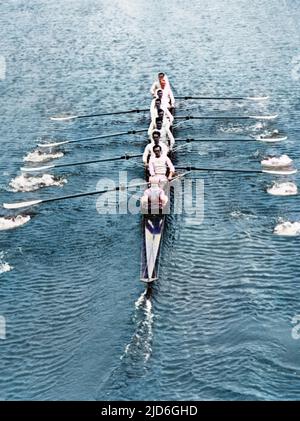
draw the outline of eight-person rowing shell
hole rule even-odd
[[[174,144],[174,138],[172,134],[172,130],[173,116],[170,111],[173,113],[175,101],[167,78],[164,73],[158,73],[158,80],[151,86],[151,93],[154,98],[151,104],[151,123],[148,132],[149,137],[151,141],[146,147],[143,156],[143,160],[146,167],[146,176],[150,183],[141,200],[141,210],[144,215],[143,220],[143,244],[141,266],[141,281],[150,283],[158,279],[160,250],[165,222],[165,215],[169,213],[170,209],[170,202],[169,198],[171,182],[175,173],[175,169],[168,155]]]

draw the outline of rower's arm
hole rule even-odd
[[[154,125],[153,121],[151,121],[148,131],[148,135],[150,138],[151,141],[151,136],[154,129]]]
[[[169,95],[171,103],[171,106],[174,107],[175,107],[175,99],[171,88],[169,85]]]
[[[149,165],[149,169],[148,167],[150,175],[151,176],[155,176],[155,169],[152,161],[150,158]]]
[[[168,140],[169,140],[169,144],[171,150],[172,149],[175,143],[175,140],[173,135],[170,129],[171,128],[167,128],[167,132],[166,132]]]
[[[150,91],[151,94],[154,98],[157,89],[158,89],[157,85],[157,81],[155,81],[152,85]]]
[[[156,122],[156,119],[158,115],[156,107],[151,111],[151,121],[153,124],[154,126]]]
[[[166,163],[169,169],[170,173],[168,178],[170,178],[168,179],[172,178],[175,172],[175,167],[174,167],[172,162],[167,156]]]
[[[174,118],[168,109],[166,109],[165,112],[166,115],[169,120],[171,125],[172,125]]]
[[[150,150],[149,145],[150,147],[149,143],[145,148],[142,159],[143,159],[144,164],[147,165],[148,161],[148,159],[150,152]]]
[[[155,108],[155,97],[151,102],[150,111],[151,116],[154,112]]]

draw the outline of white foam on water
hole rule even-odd
[[[292,165],[293,161],[288,155],[285,154],[278,157],[269,157],[261,161],[261,165],[264,167],[272,168],[281,167],[287,167]]]
[[[297,195],[298,193],[298,189],[296,184],[291,182],[286,182],[284,183],[276,183],[272,186],[267,189],[267,193],[272,195],[281,196],[286,196]]]
[[[145,306],[145,321],[144,321],[146,328],[147,334],[145,344],[145,349],[144,360],[146,363],[149,359],[152,353],[152,349],[151,345],[153,336],[153,320],[152,303],[150,299],[146,299]]]
[[[146,298],[146,291],[144,291],[135,303],[135,314],[133,318],[136,328],[130,342],[125,347],[123,355],[119,358],[122,360],[133,357],[137,360],[143,361],[145,364],[149,359],[152,353],[152,349],[151,345],[153,337],[153,322],[152,303],[150,298]],[[140,358],[136,359],[138,354]]]
[[[0,252],[0,276],[3,273],[11,271],[13,268],[14,267],[10,265],[3,259],[5,258],[5,254],[4,252]]]
[[[9,184],[15,192],[28,192],[37,190],[41,188],[52,186],[62,187],[68,181],[64,178],[58,178],[52,175],[48,174],[44,174],[41,176],[37,176],[33,177],[22,174],[22,175],[18,176],[14,179],[11,180]]]
[[[299,236],[300,234],[300,222],[295,222],[285,221],[287,222],[282,222],[277,225],[276,226],[274,229],[274,234],[282,236]]]
[[[255,123],[248,126],[235,124],[233,125],[222,126],[220,127],[220,131],[224,133],[235,134],[245,134],[245,132],[254,132],[261,131],[265,126],[263,122],[259,121],[255,122]]]
[[[0,274],[11,271],[14,268],[11,266],[7,263],[0,263]]]
[[[0,220],[0,231],[2,231],[16,228],[21,226],[27,223],[32,218],[28,215],[24,215],[26,216],[20,215],[19,215],[15,217],[1,217]],[[1,259],[1,255],[0,257]]]
[[[281,137],[279,138],[284,137],[279,134],[279,130],[275,129],[273,130],[266,130],[261,133],[255,137],[258,139],[262,139],[267,138],[267,139]]]
[[[45,162],[53,159],[57,159],[63,157],[65,153],[61,152],[51,153],[43,153],[39,150],[38,149],[34,151],[29,153],[28,154],[28,155],[23,158],[23,161],[26,162]]]
[[[135,303],[135,308],[136,310],[140,308],[143,303],[145,299],[146,291],[142,293]]]

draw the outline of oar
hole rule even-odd
[[[83,118],[99,117],[125,114],[134,113],[139,113],[149,111],[149,107],[145,109],[137,109],[122,111],[109,112],[105,113],[92,114],[78,115],[60,116],[56,116],[50,117],[50,120],[57,121],[66,121]]]
[[[133,130],[132,130],[125,132],[115,133],[86,138],[64,141],[61,142],[38,144],[38,147],[44,148],[60,146],[66,144],[78,143],[97,139],[101,139],[105,138],[116,137],[131,134],[135,134],[139,133],[146,132],[148,131],[148,127],[147,129]]]
[[[261,101],[266,100],[270,97],[268,96],[250,96],[230,97],[225,97],[205,96],[175,96],[175,99],[188,100],[242,100],[257,101]]]
[[[277,139],[275,138],[258,138],[254,137],[255,138],[206,138],[196,139],[192,138],[180,139],[176,139],[176,142],[188,142],[186,143],[193,142],[225,142],[223,143],[230,142],[249,142],[247,141],[254,142],[258,142],[256,141],[263,142],[267,142],[269,143],[274,142],[279,142],[286,139],[286,137],[282,137]]]
[[[21,167],[21,171],[26,172],[37,172],[55,168],[59,168],[66,167],[84,165],[96,163],[107,162],[121,160],[128,160],[132,158],[142,157],[142,154],[134,155],[128,155],[127,154],[117,157],[98,159],[96,160],[84,161],[69,163],[48,165],[40,167]]]
[[[252,120],[250,119],[259,120],[272,120],[277,118],[279,114],[275,114],[273,115],[259,115],[239,116],[232,115],[230,116],[181,116],[177,116],[175,115],[174,119],[189,120],[195,119],[202,120],[211,120],[209,119],[218,120]]]
[[[66,196],[62,196],[41,200],[37,200],[27,201],[12,203],[3,203],[3,207],[6,209],[18,209],[32,206],[40,204],[48,203],[58,201],[88,196],[103,194],[109,192],[124,190],[131,188],[149,185],[146,181],[145,183],[141,183],[132,185],[119,186],[115,188],[111,189],[94,191],[90,192],[80,193],[75,194]]]
[[[179,170],[194,171],[225,172],[242,173],[249,173],[258,174],[263,173],[277,175],[291,175],[297,173],[297,169],[263,169],[259,170],[247,169],[237,169],[215,168],[206,168],[190,166],[185,166],[187,167],[177,167],[175,168]]]

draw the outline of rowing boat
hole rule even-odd
[[[156,280],[158,280],[159,274],[159,264],[161,248],[166,219],[166,212],[159,212],[156,214],[148,212],[143,214],[142,229],[142,241],[141,268],[140,281],[147,283],[151,283]],[[167,182],[164,187],[165,193],[170,200],[170,182]],[[174,109],[172,109],[172,114],[174,114]],[[170,203],[168,199],[168,208]]]
[[[143,215],[143,242],[141,262],[141,281],[148,283],[150,283],[158,279],[159,271],[159,264],[160,252],[163,234],[165,223],[165,219],[166,215],[149,215]]]

